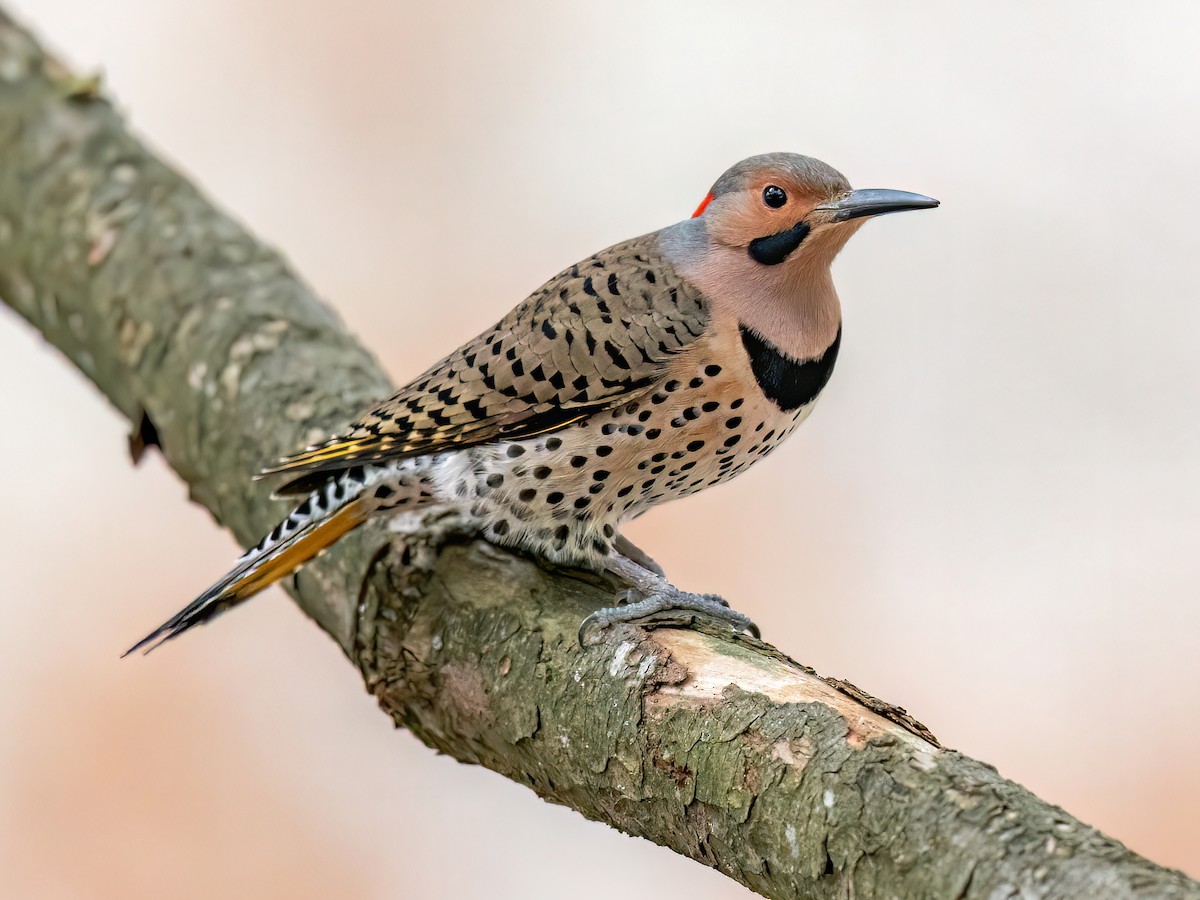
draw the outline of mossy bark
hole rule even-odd
[[[768,897],[1200,897],[1200,885],[1136,855],[971,758],[938,747],[915,721],[842,683],[823,680],[764,643],[698,629],[620,627],[584,650],[575,642],[579,620],[611,595],[586,577],[546,569],[460,534],[451,516],[374,525],[348,538],[288,585],[302,607],[340,644],[386,712],[433,747],[531,786],[539,795],[712,866]],[[39,49],[28,35],[0,13],[0,296],[70,358],[130,420],[143,442],[157,443],[197,500],[245,543],[255,539],[285,511],[252,476],[264,463],[328,431],[391,389],[384,372],[274,251],[262,245],[132,137],[92,81],[77,79]]]

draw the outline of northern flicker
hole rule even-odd
[[[491,328],[454,351],[338,435],[281,461],[262,474],[284,477],[277,495],[302,497],[298,505],[222,579],[131,649],[151,648],[245,600],[290,573],[368,518],[436,505],[454,506],[467,515],[485,538],[559,563],[605,572],[629,584],[627,603],[596,611],[580,626],[604,627],[674,609],[710,615],[755,632],[753,623],[718,597],[685,592],[672,586],[653,562],[619,534],[622,524],[655,506],[731,479],[769,453],[807,417],[831,374],[841,341],[841,312],[829,269],[835,255],[869,216],[938,206],[936,199],[890,190],[852,190],[843,175],[814,158],[777,152],[745,159],[720,176],[691,218],[601,251],[554,276]]]

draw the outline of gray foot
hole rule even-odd
[[[665,572],[657,562],[622,534],[617,534],[613,546],[616,552],[645,569],[661,577],[665,577]]]
[[[584,619],[578,633],[579,644],[583,646],[590,629],[602,630],[616,624],[649,620],[691,622],[697,613],[724,622],[735,629],[748,631],[756,638],[760,637],[760,630],[749,617],[730,608],[725,599],[713,594],[696,594],[680,590],[658,575],[625,558],[611,570],[634,582],[634,588],[619,595],[623,605],[599,609]]]

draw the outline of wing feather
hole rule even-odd
[[[346,432],[280,461],[262,473],[296,475],[296,484],[311,483],[311,476],[366,462],[425,455],[507,439],[525,438],[563,428],[596,412],[637,398],[661,381],[670,358],[690,346],[708,325],[708,306],[702,294],[682,280],[657,248],[656,235],[652,234],[607,249],[555,276],[493,327],[449,355],[388,399],[359,418]]]

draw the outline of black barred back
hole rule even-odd
[[[289,459],[272,471],[307,472],[342,468],[357,461],[415,456],[506,439],[526,437],[561,428],[591,413],[634,397],[661,377],[669,359],[704,333],[710,313],[700,292],[684,282],[657,248],[656,233],[610,247],[558,274],[493,327],[451,354],[360,420],[347,433]]]

